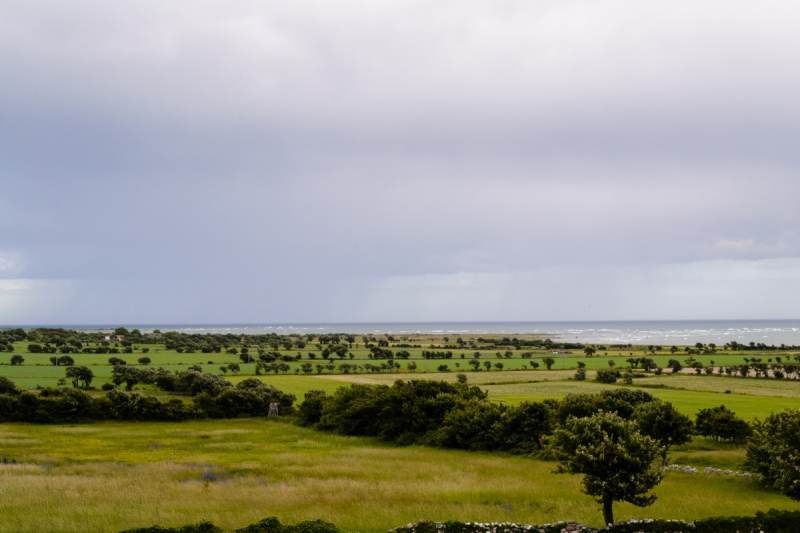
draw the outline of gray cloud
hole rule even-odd
[[[223,321],[471,320],[795,317],[798,309],[784,297],[795,284],[795,258],[800,258],[797,199],[800,67],[792,59],[800,49],[796,26],[800,8],[791,2],[672,3],[655,7],[636,2],[298,3],[276,6],[253,2],[145,2],[114,4],[87,1],[58,6],[37,2],[0,2],[0,227],[0,322]],[[746,275],[758,265],[785,272],[776,278]],[[733,310],[731,302],[745,302],[747,311]]]

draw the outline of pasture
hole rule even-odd
[[[337,436],[295,426],[284,421],[245,419],[178,423],[101,423],[73,426],[1,425],[2,456],[16,459],[17,464],[0,464],[0,533],[39,532],[115,532],[132,526],[176,525],[207,518],[224,527],[238,527],[272,514],[287,522],[319,518],[333,522],[348,531],[377,532],[420,519],[541,523],[572,519],[599,526],[601,519],[597,504],[579,491],[579,477],[553,474],[554,463],[515,456],[413,447],[394,447],[373,439]],[[646,510],[626,504],[615,506],[619,519],[653,517],[680,519],[752,513],[766,508],[800,510],[800,504],[765,489],[756,481],[712,475],[669,472],[656,490],[659,500]],[[685,463],[735,468],[742,450],[702,440],[677,450],[674,456]]]

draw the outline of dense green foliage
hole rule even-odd
[[[293,524],[281,524],[276,517],[270,517],[232,531],[231,533],[341,533],[340,529],[333,524],[320,520],[303,521]],[[153,526],[141,528],[134,528],[125,530],[119,533],[222,533],[223,529],[208,521],[202,521],[197,523],[176,527]]]
[[[559,473],[582,474],[582,490],[603,505],[604,520],[608,524],[613,522],[613,502],[624,501],[640,507],[649,506],[656,500],[656,496],[646,494],[662,480],[662,473],[653,468],[653,462],[661,453],[661,448],[655,440],[641,434],[634,422],[625,420],[614,413],[601,412],[587,418],[568,418],[564,427],[555,432],[553,444],[560,459]]]
[[[18,391],[11,381],[0,377],[0,422],[58,423],[97,420],[177,421],[200,418],[227,418],[268,416],[270,403],[278,403],[280,415],[293,414],[295,397],[255,379],[244,380],[235,387],[227,381],[228,386],[199,391],[188,404],[177,398],[164,402],[155,397],[113,389],[101,397],[94,397],[79,389],[42,389],[39,394],[27,391]],[[189,376],[200,373],[188,371]],[[194,375],[192,382],[199,379]]]
[[[656,401],[641,404],[634,413],[634,418],[642,434],[650,437],[657,441],[662,447],[662,467],[667,467],[667,454],[670,447],[674,445],[680,445],[691,441],[694,425],[688,417],[678,412],[673,405],[667,402]]]
[[[754,433],[749,442],[747,449],[747,458],[746,467],[751,470],[762,475],[766,483],[794,500],[800,500],[800,410],[787,410],[770,415],[763,423],[755,422]]]

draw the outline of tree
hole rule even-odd
[[[462,384],[466,383],[468,379],[466,375],[462,373],[458,373],[457,375],[456,373],[456,378],[457,382]]]
[[[612,369],[600,369],[596,371],[595,380],[602,383],[612,383],[616,382],[617,378],[616,372]]]
[[[736,417],[734,413],[728,409],[723,405],[720,406],[706,409],[701,409],[697,412],[695,425],[697,433],[704,436],[710,436],[713,440],[742,441],[752,434],[752,430],[749,424],[741,418]]]
[[[224,365],[219,367],[220,371],[224,374],[226,374],[228,370],[226,366],[225,367]],[[257,368],[257,373],[259,373],[258,370]]]
[[[487,371],[490,371],[491,369],[492,364],[491,361],[485,361],[483,364],[486,368]]]
[[[0,376],[0,394],[17,394],[18,392],[16,385],[12,380],[4,376]]]
[[[17,354],[14,355],[13,354],[10,361],[11,365],[19,365],[23,364],[25,360],[21,355]]]
[[[477,359],[471,359],[468,364],[472,366],[473,367],[473,371],[477,371],[479,369],[480,363]]]
[[[681,371],[683,367],[681,363],[678,360],[674,359],[670,359],[667,364],[667,368],[671,368],[674,374]]]
[[[547,370],[550,370],[552,366],[556,362],[554,358],[550,357],[546,357],[542,359],[542,363],[543,363],[547,366]]]
[[[643,370],[648,371],[653,370],[658,367],[656,363],[653,359],[649,358],[641,358],[640,363]]]
[[[627,369],[623,375],[623,379],[624,383],[628,384],[632,384],[633,383],[634,375],[633,370],[629,368],[630,369]]]
[[[496,362],[494,366],[499,370],[502,370],[504,366],[502,362],[498,362],[497,364]]]
[[[746,455],[745,468],[762,476],[765,483],[795,501],[800,500],[800,433],[797,429],[800,425],[800,410],[794,409],[788,409],[781,412],[772,414],[766,418],[763,423],[756,421],[754,425],[754,434],[748,442]]]
[[[586,372],[585,368],[581,367],[582,368],[578,368],[574,376],[574,379],[580,381],[584,381],[586,378]]]
[[[588,357],[592,357],[596,352],[596,349],[592,347],[588,346],[584,348],[584,352]]]
[[[239,364],[235,363],[228,363],[227,367],[233,374],[237,374],[240,370],[240,368]]]
[[[651,465],[661,452],[661,448],[655,440],[640,433],[635,422],[624,420],[615,413],[601,412],[586,418],[568,418],[564,428],[556,431],[553,438],[553,445],[559,456],[560,463],[557,473],[583,474],[582,491],[603,505],[604,520],[607,525],[613,523],[613,503],[617,501],[627,502],[640,507],[650,506],[656,499],[656,495],[645,495],[661,481],[663,475]]]
[[[668,402],[655,401],[648,403],[641,404],[634,413],[634,418],[642,434],[650,437],[659,443],[662,447],[662,468],[667,466],[667,457],[668,449],[672,446],[691,442],[694,425],[690,419],[676,410],[672,404]]]
[[[608,360],[608,366],[612,368],[614,367],[616,363],[615,362],[612,358],[611,360]]]
[[[407,369],[410,371],[414,371],[417,369],[417,365],[416,363],[412,361],[407,364]]]
[[[87,388],[89,387],[94,377],[93,372],[85,366],[71,366],[66,369],[66,377],[71,379],[74,388],[82,387]]]
[[[151,359],[150,358],[145,356],[138,359],[138,362],[143,365],[146,365],[151,363]]]

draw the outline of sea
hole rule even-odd
[[[455,336],[466,334],[540,335],[555,341],[608,344],[637,344],[684,345],[698,343],[723,345],[729,342],[747,343],[752,342],[770,345],[800,345],[800,320],[709,320],[705,321],[643,321],[539,322],[430,322],[263,324],[125,324],[126,329],[138,328],[144,333],[158,329],[163,332],[174,331],[185,333],[282,334],[332,333],[405,335],[418,334],[443,334]],[[118,325],[49,326],[86,331],[113,331]]]

